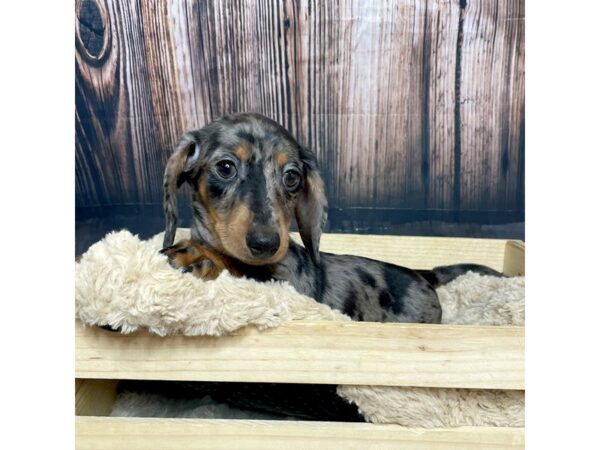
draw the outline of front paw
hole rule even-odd
[[[182,240],[172,246],[163,249],[159,252],[166,255],[171,266],[185,273],[190,273],[195,276],[204,280],[211,280],[216,279],[221,272],[227,269],[235,273],[231,266],[226,258],[205,247],[190,240]]]

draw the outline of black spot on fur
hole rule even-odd
[[[393,299],[388,290],[382,290],[379,294],[378,300],[381,307],[387,309],[391,307],[393,303]]]
[[[355,293],[351,291],[346,297],[344,301],[343,308],[343,313],[347,315],[353,319],[356,312],[356,298]]]
[[[374,277],[364,269],[359,267],[356,271],[359,277],[363,284],[367,285],[374,288],[376,287],[376,281]]]
[[[255,144],[255,139],[254,135],[243,130],[241,130],[236,133],[237,137],[238,137],[247,141],[252,145]]]
[[[404,299],[402,298],[396,298],[393,303],[392,306],[392,312],[395,314],[400,314],[403,312],[404,306]]]
[[[416,270],[416,272],[420,274],[424,279],[434,287],[437,287],[440,283],[438,278],[434,271],[430,270]]]
[[[217,139],[212,139],[209,144],[207,148],[207,153],[210,154],[215,151],[215,150],[221,146],[221,142]]]
[[[222,197],[226,189],[226,182],[224,182],[215,175],[211,173],[209,173],[207,181],[207,186],[209,195],[214,198]]]
[[[238,195],[248,201],[248,206],[254,215],[254,222],[260,224],[265,224],[270,222],[272,217],[272,211],[265,201],[268,197],[267,190],[267,183],[261,164],[250,164],[248,167],[248,172],[243,182],[238,190]]]
[[[475,264],[457,264],[453,265],[436,267],[432,270],[438,279],[438,285],[443,285],[470,271],[483,275],[487,275],[499,277],[506,277],[501,273],[496,271],[486,266]]]
[[[392,298],[391,308],[394,314],[402,314],[404,307],[404,299],[407,294],[407,290],[410,284],[415,281],[413,272],[408,269],[388,264],[384,264],[384,278],[387,285],[388,291]]]

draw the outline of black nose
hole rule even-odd
[[[274,255],[278,250],[280,243],[280,239],[277,233],[253,232],[247,234],[246,243],[253,256],[261,258],[268,258]]]

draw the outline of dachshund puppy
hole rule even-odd
[[[172,266],[205,279],[214,279],[225,269],[238,276],[245,276],[258,280],[280,280],[289,282],[297,291],[342,312],[359,321],[439,323],[442,313],[435,287],[471,270],[484,274],[503,276],[488,267],[469,264],[440,267],[429,271],[417,271],[395,265],[360,257],[319,252],[319,241],[327,216],[327,203],[323,182],[313,153],[300,145],[282,126],[258,114],[244,113],[225,116],[200,129],[185,134],[167,164],[164,177],[164,208],[166,223],[163,253],[167,255]],[[193,220],[190,239],[173,244],[177,221],[177,189],[184,183],[188,183],[192,190]],[[293,217],[297,223],[304,247],[291,240],[288,233]]]

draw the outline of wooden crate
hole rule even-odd
[[[343,322],[298,322],[261,332],[249,328],[221,338],[176,336],[161,338],[144,332],[122,335],[76,324],[76,441],[78,449],[123,448],[155,449],[230,448],[292,449],[321,448],[372,448],[475,449],[524,448],[524,430],[520,428],[468,427],[441,429],[415,429],[392,425],[323,422],[195,419],[108,418],[116,397],[117,381],[123,379],[221,381],[276,382],[477,388],[482,389],[524,389],[524,330],[520,327],[501,327]],[[486,264],[509,275],[524,274],[524,245],[517,241],[453,238],[423,238],[332,234],[323,236],[322,250],[366,256],[416,268],[428,268],[441,264],[472,262]]]

